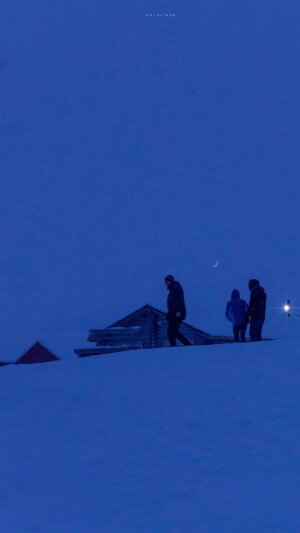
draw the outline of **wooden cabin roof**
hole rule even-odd
[[[122,322],[130,318],[144,310],[149,310],[165,319],[166,319],[166,313],[148,304],[147,304],[142,307],[138,309],[114,323],[107,327],[109,327],[109,328],[118,326]],[[192,329],[198,333],[209,338],[213,336],[185,322],[181,323],[188,327]]]
[[[60,360],[40,343],[36,342],[33,346],[20,357],[16,362],[16,364],[25,364],[38,363],[54,361]]]

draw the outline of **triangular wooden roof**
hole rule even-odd
[[[39,342],[36,342],[33,346],[20,357],[16,362],[16,364],[25,364],[38,363],[56,361],[60,359],[53,354]]]
[[[107,327],[115,327],[119,325],[121,321],[127,320],[127,319],[144,310],[148,309],[155,313],[156,314],[163,317],[165,320],[166,318],[166,313],[162,311],[161,311],[154,307],[148,304],[146,304],[146,305],[138,309],[121,319]],[[209,338],[213,337],[215,337],[185,322],[183,322],[184,325],[192,329],[202,335]]]

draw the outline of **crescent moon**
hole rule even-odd
[[[216,264],[212,266],[212,268],[216,268],[218,266],[219,262],[218,259],[216,263]]]

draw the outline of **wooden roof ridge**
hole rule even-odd
[[[55,355],[47,348],[40,342],[38,340],[27,350],[20,356],[16,362],[17,363],[28,357],[30,357],[36,355],[45,356],[49,357],[53,360],[59,360],[59,358]]]
[[[126,320],[137,313],[143,310],[148,308],[154,311],[159,314],[164,315],[165,315],[165,313],[147,304],[130,313],[124,317],[118,320],[112,324],[107,327],[109,328],[116,327],[118,324],[124,320]]]
[[[166,313],[152,306],[152,305],[147,304],[129,314],[123,318],[115,322],[109,326],[108,325],[108,329],[116,326],[121,322],[124,320],[126,320],[137,313],[145,309],[149,309],[160,315],[161,315],[165,318],[166,317]],[[215,336],[207,333],[185,322],[182,322],[184,325],[205,336],[208,338],[218,338],[218,336]]]

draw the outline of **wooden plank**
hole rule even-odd
[[[90,330],[88,340],[91,342],[95,342],[99,345],[105,343],[121,344],[125,343],[132,344],[142,344],[142,332],[141,328],[137,327],[131,328],[121,327],[119,328],[108,328],[96,330]]]
[[[123,346],[101,346],[103,347],[95,348],[75,349],[74,352],[80,357],[85,357],[95,355],[102,355],[110,353],[114,353],[140,349],[139,347]]]

